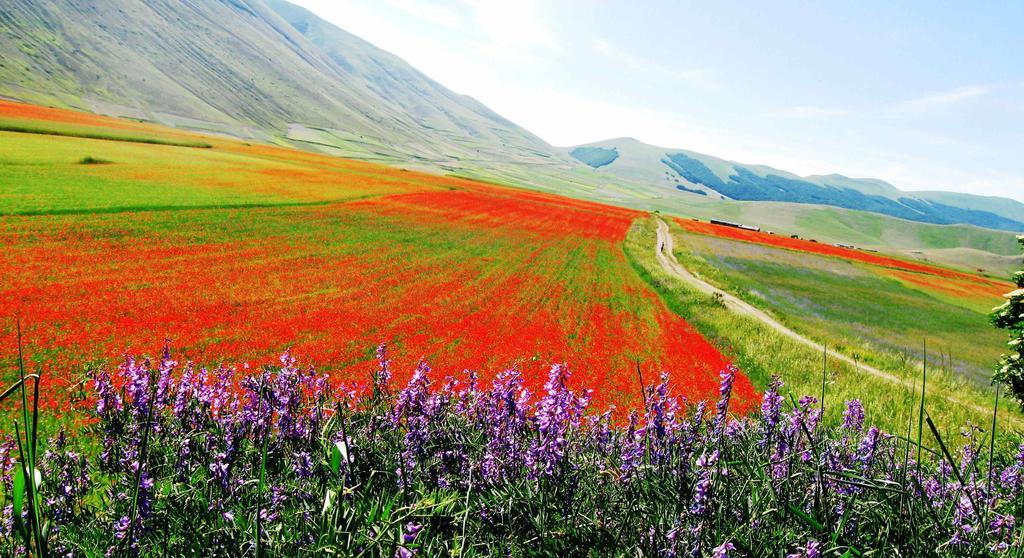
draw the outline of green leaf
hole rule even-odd
[[[820,531],[824,531],[824,527],[822,524],[799,508],[791,504],[787,504],[787,509],[798,517],[803,522],[814,529]]]
[[[331,447],[330,468],[334,475],[336,476],[339,474],[342,455],[338,443],[337,443]]]
[[[24,502],[26,489],[25,476],[25,470],[23,465],[19,463],[16,465],[13,483],[12,507],[13,517],[16,525],[21,525],[24,506]]]

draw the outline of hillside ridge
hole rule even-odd
[[[934,224],[969,224],[987,228],[1017,232],[1024,231],[1024,204],[1008,198],[988,197],[964,193],[925,191],[904,191],[883,180],[874,178],[852,178],[838,173],[803,176],[769,166],[737,162],[690,150],[649,145],[632,138],[617,138],[565,148],[567,153],[600,172],[625,178],[655,182],[691,193],[740,201],[768,202],[787,202],[824,205],[872,212],[908,220]],[[622,156],[595,167],[588,158],[576,156],[585,152],[592,158],[597,150],[614,151]]]

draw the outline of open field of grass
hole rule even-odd
[[[909,256],[916,260],[961,268],[973,272],[980,268],[988,275],[1003,277],[1014,266],[998,256],[1015,256],[1017,252],[1014,234],[966,225],[932,225],[890,217],[873,213],[821,206],[775,202],[731,202],[697,200],[682,211],[676,210],[670,212],[703,219],[717,218],[759,226],[766,230],[772,230],[784,236],[796,234],[825,243],[841,243],[876,249],[886,253]]]
[[[809,332],[825,343],[871,358],[878,352],[898,353],[919,352],[926,341],[931,344],[936,363],[987,386],[1002,347],[1002,335],[988,324],[987,312],[1001,302],[1001,295],[1013,289],[1010,283],[865,252],[688,220],[679,220],[680,256],[689,268],[756,306],[769,311],[799,331]]]
[[[794,234],[828,244],[841,243],[879,250],[883,254],[899,256],[911,260],[952,267],[1001,279],[1017,268],[1018,247],[1013,233],[965,225],[936,225],[910,221],[873,213],[816,205],[779,202],[741,202],[729,200],[713,200],[678,191],[672,192],[662,188],[649,188],[645,199],[628,196],[616,198],[592,191],[568,194],[595,200],[669,215],[706,220],[715,218],[758,226],[787,237]]]
[[[14,317],[22,317],[27,351],[36,363],[68,375],[62,381],[73,386],[84,363],[108,360],[126,351],[152,351],[167,336],[186,358],[263,359],[288,347],[330,373],[336,381],[365,381],[366,364],[378,342],[389,342],[397,369],[410,372],[420,357],[443,369],[476,369],[485,380],[506,367],[520,367],[531,389],[541,388],[541,373],[553,362],[569,362],[581,383],[601,386],[594,403],[633,403],[640,396],[637,363],[648,379],[667,369],[692,398],[713,397],[725,356],[671,310],[635,273],[620,247],[636,211],[284,149],[214,139],[208,150],[50,135],[8,134],[0,142],[0,171],[8,180],[0,200],[0,267],[9,271],[0,280],[0,350],[9,365],[15,348]],[[737,383],[737,408],[749,408],[755,392],[743,377]],[[96,165],[78,164],[86,156],[110,162]]]
[[[72,129],[64,129],[54,126],[40,126],[24,125],[7,122],[0,122],[0,131],[9,132],[48,135],[78,137],[90,139],[96,139],[134,143],[141,143],[176,146],[181,147],[208,148],[213,146],[207,143],[198,141],[191,142],[170,140],[151,136],[128,135],[113,133],[83,131]]]
[[[793,395],[821,393],[823,355],[778,333],[752,318],[738,315],[662,269],[655,259],[656,223],[654,217],[636,220],[624,243],[627,254],[640,274],[663,296],[669,306],[715,343],[726,348],[726,354],[740,366],[759,389],[765,389],[773,374],[779,374]],[[920,339],[903,353],[885,350],[881,345],[852,344],[836,347],[855,357],[918,385],[913,390],[875,378],[833,359],[828,363],[825,414],[825,422],[838,422],[841,417],[841,403],[854,398],[862,400],[872,420],[890,432],[905,433],[920,395],[921,367]],[[929,367],[927,391],[927,407],[936,418],[943,435],[956,440],[956,429],[968,421],[978,425],[990,422],[994,391],[950,369],[943,369],[936,351]],[[676,239],[676,255],[680,262],[713,282],[717,276],[707,277],[702,272],[714,270],[708,265],[697,267],[702,260],[685,250],[687,235],[677,223],[669,222]],[[1013,431],[1024,427],[1018,408],[1004,398],[1000,404],[999,420]],[[994,335],[995,339],[978,342],[979,350],[998,352],[1002,345],[1002,336]],[[811,337],[830,342],[828,337],[816,337],[817,331],[801,331]],[[783,323],[792,318],[780,311],[774,313]],[[800,321],[789,323],[799,330]],[[1003,441],[1009,443],[1013,436],[1007,436]]]
[[[57,110],[41,106],[15,102],[0,99],[0,131],[89,138],[128,142],[203,148],[212,147],[208,141],[191,133],[147,123],[108,117],[86,113]]]

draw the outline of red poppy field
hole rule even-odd
[[[454,178],[435,176],[274,147],[203,138],[213,146],[207,149],[0,131],[0,168],[10,180],[0,198],[0,319],[0,354],[8,371],[16,353],[15,320],[21,318],[27,355],[50,376],[49,407],[63,408],[88,364],[113,362],[124,351],[156,352],[167,337],[178,355],[203,362],[223,357],[263,364],[287,348],[341,382],[366,380],[377,343],[387,342],[401,381],[422,357],[442,375],[475,369],[485,380],[509,366],[523,370],[531,389],[539,389],[552,362],[568,362],[578,385],[597,386],[595,405],[630,404],[639,399],[638,367],[649,384],[664,370],[691,398],[712,398],[728,358],[665,305],[632,268],[620,245],[638,212]],[[64,111],[0,103],[0,119],[11,116],[43,126],[50,122],[113,126],[104,119]],[[736,381],[737,409],[748,408],[756,394],[743,376]],[[163,130],[130,122],[130,129],[156,136]],[[110,164],[77,164],[85,156],[99,157]]]
[[[1013,287],[1010,283],[987,278],[982,276],[882,255],[861,250],[846,248],[800,239],[714,224],[697,220],[678,218],[676,222],[689,232],[709,236],[713,236],[815,254],[839,258],[882,268],[883,273],[914,287],[936,294],[978,300],[997,300]]]

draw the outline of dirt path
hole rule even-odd
[[[657,243],[655,250],[658,261],[666,271],[679,277],[698,290],[710,296],[719,293],[722,302],[731,311],[754,318],[776,331],[819,352],[825,352],[824,346],[792,330],[761,310],[731,294],[717,288],[691,273],[678,262],[673,253],[674,241],[668,226],[662,219],[658,218]],[[848,364],[859,371],[911,389],[915,388],[914,383],[874,367],[860,363],[854,359],[840,353],[829,352],[828,357]],[[984,414],[991,414],[991,409],[986,409],[980,406],[947,396],[947,400]]]

